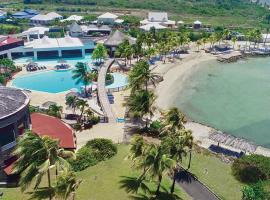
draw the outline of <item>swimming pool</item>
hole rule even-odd
[[[52,93],[57,93],[67,91],[74,88],[80,91],[81,90],[81,86],[83,86],[83,83],[75,84],[75,80],[72,79],[72,70],[64,70],[59,71],[54,70],[27,75],[26,75],[19,77],[13,80],[12,85],[19,88],[37,91]],[[122,87],[126,85],[127,85],[127,78],[126,76],[119,73],[113,73],[114,79],[114,83],[110,85],[107,86],[107,88],[113,88]]]
[[[32,57],[25,57],[19,58],[14,60],[15,64],[22,65],[27,64],[30,62],[35,62],[40,66],[53,66],[58,65],[60,60],[64,60],[70,65],[73,67],[75,66],[77,62],[89,63],[88,64],[90,67],[92,64],[91,54],[86,54],[85,57],[69,58],[50,59],[46,59],[36,60]]]

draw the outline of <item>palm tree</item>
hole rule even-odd
[[[144,148],[145,146],[145,142],[142,136],[140,135],[134,135],[132,138],[130,145],[130,155],[129,157],[133,160],[134,160],[139,157],[143,155]]]
[[[128,40],[127,39],[125,40],[117,47],[116,51],[116,55],[120,57],[124,57],[125,59],[125,65],[127,65],[127,62],[129,58],[130,60],[133,53],[133,49],[131,45],[130,45]]]
[[[186,169],[190,169],[191,164],[192,152],[193,142],[194,144],[193,139],[192,132],[193,131],[184,129],[179,133],[185,137],[184,140],[185,142],[185,146],[188,147],[189,151],[189,159],[188,168]]]
[[[264,47],[266,43],[266,42],[268,38],[269,32],[270,29],[268,28],[266,28],[266,35],[264,41]]]
[[[81,182],[81,180],[76,180],[76,176],[74,172],[66,169],[64,169],[60,176],[57,177],[55,189],[56,196],[60,197],[62,199],[67,200],[71,195],[73,200],[75,199],[75,193]]]
[[[103,61],[101,60],[104,60],[108,55],[106,47],[102,44],[98,44],[94,50],[92,54],[92,59],[97,60],[99,64]]]
[[[188,169],[190,168],[191,158],[191,152],[193,144],[193,140],[192,133],[190,130],[181,129],[183,130],[178,130],[176,134],[173,136],[169,136],[165,137],[162,141],[162,146],[165,150],[168,155],[170,155],[170,158],[175,160],[176,164],[173,170],[173,182],[171,188],[171,193],[174,193],[176,178],[177,172],[178,174],[179,167],[182,168],[181,164],[184,156],[185,157],[186,157],[188,152],[189,152],[189,162]]]
[[[74,157],[74,154],[71,152],[65,151],[59,148],[58,144],[59,142],[50,138],[47,136],[41,137],[34,133],[30,131],[28,131],[20,138],[16,149],[14,153],[18,158],[14,165],[13,173],[19,173],[21,176],[19,183],[22,191],[25,191],[31,184],[35,178],[35,184],[34,189],[37,189],[41,182],[43,176],[47,173],[48,181],[48,188],[51,188],[51,180],[50,169],[54,167],[57,169],[69,168],[69,164],[64,158],[70,157]]]
[[[186,122],[185,116],[180,112],[178,108],[174,107],[171,108],[163,114],[163,129],[161,133],[166,135],[173,134],[177,133],[177,131],[184,128],[184,125]]]
[[[198,47],[197,51],[199,52],[200,50],[200,46],[202,43],[202,41],[201,40],[197,40],[196,43],[197,49]]]
[[[147,153],[145,159],[145,163],[144,163],[147,168],[147,172],[152,178],[157,177],[158,181],[158,185],[156,191],[156,196],[158,196],[160,191],[160,188],[163,177],[163,175],[167,172],[175,165],[174,160],[171,159],[165,154],[164,153],[162,146],[150,145],[149,151]]]
[[[145,90],[148,91],[148,84],[150,83],[154,85],[155,86],[156,79],[158,78],[158,75],[151,72],[150,67],[147,61],[143,60],[140,60],[132,69],[129,73],[129,78],[128,76],[129,84],[129,85],[132,90],[133,91],[137,89],[141,89],[143,84],[145,86]]]
[[[75,66],[76,68],[72,71],[73,75],[72,77],[75,81],[76,79],[76,84],[78,84],[83,83],[84,85],[85,94],[87,97],[87,85],[89,85],[90,84],[92,80],[92,76],[89,76],[88,69],[88,67],[86,63],[78,62]]]
[[[153,92],[152,91],[140,90],[135,92],[129,97],[129,98],[127,102],[128,109],[129,111],[133,116],[134,117],[139,117],[141,118],[147,114],[151,115],[150,116],[150,118],[153,114],[153,106],[152,108],[155,98],[155,96]],[[146,130],[148,127],[148,120],[149,122],[148,116],[146,120],[145,126]]]
[[[61,114],[63,110],[63,107],[61,106],[56,105],[58,104],[53,104],[51,105],[50,105],[48,110],[47,113],[49,115],[59,118],[61,118]]]
[[[56,179],[56,183],[51,188],[47,187],[39,188],[30,193],[31,195],[31,199],[46,199],[51,197],[53,198],[66,200],[71,199],[75,200],[75,193],[79,186],[81,182],[81,180],[77,180],[74,172],[66,169],[64,169]]]
[[[225,40],[227,40],[231,34],[231,32],[227,29],[226,28],[223,32],[223,37],[221,37]]]
[[[71,108],[72,108],[73,112],[73,114],[75,114],[77,99],[77,97],[75,96],[68,96],[66,99],[66,105]]]
[[[81,111],[78,121],[79,122],[81,122],[83,114],[84,114],[86,108],[89,107],[89,106],[86,100],[78,99],[76,103],[77,108]]]
[[[232,40],[233,44],[233,49],[234,49],[236,41],[237,41],[237,37],[235,36],[233,36],[231,40]]]

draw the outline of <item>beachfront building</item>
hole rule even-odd
[[[98,24],[102,24],[113,25],[111,24],[122,22],[118,20],[118,16],[114,14],[108,12],[106,13],[105,13],[97,17],[97,22]]]
[[[34,40],[30,42],[25,43],[24,46],[12,49],[9,53],[10,53],[11,57],[15,54],[16,55],[20,54],[22,56],[26,55],[29,56],[33,56],[35,60],[36,59],[51,58],[57,58],[80,57],[84,57],[86,53],[90,53],[93,51],[94,47],[94,42],[90,41],[84,42],[78,38],[75,38],[68,36],[61,38],[49,38],[46,36],[42,37],[44,38]]]
[[[83,18],[83,16],[73,15],[70,16],[65,19],[59,20],[62,22],[66,22],[70,21],[73,22],[71,21],[76,22],[80,22]]]
[[[29,129],[31,122],[29,108],[29,104],[30,100],[27,94],[23,92],[23,91],[19,89],[0,86],[0,145],[0,169],[5,169],[9,163],[12,158],[12,154],[11,153],[14,149],[17,143],[16,140],[18,136],[22,134],[25,129]]]
[[[128,40],[130,44],[134,44],[136,43],[136,39],[130,36],[126,35],[118,30],[116,31],[110,35],[108,39],[104,42],[104,44],[109,50],[109,52],[110,56],[114,56],[115,54],[116,48],[122,43],[126,40]]]
[[[6,19],[7,15],[7,12],[0,10],[0,20]]]
[[[20,39],[18,39],[8,36],[1,36],[0,34],[0,58],[6,58],[4,57],[12,58],[11,54],[11,50],[16,48],[24,46],[24,41]]]
[[[140,29],[146,31],[150,31],[151,29],[160,30],[168,28],[164,26],[159,24],[160,23],[150,23],[142,26],[140,26]]]
[[[19,89],[1,86],[0,87],[0,154],[0,182],[4,181],[5,182],[14,181],[10,175],[12,175],[12,168],[13,164],[17,158],[11,154],[16,146],[17,142],[17,138],[21,135],[28,129],[41,136],[45,136],[46,135],[54,139],[59,140],[59,147],[70,150],[75,150],[77,146],[76,142],[76,138],[74,130],[67,124],[57,118],[49,116],[39,113],[34,113],[30,115],[29,108],[29,104],[30,100],[27,94],[23,91]]]
[[[69,28],[69,35],[72,37],[99,37],[106,36],[110,35],[110,34],[112,30],[108,25],[96,25],[92,24],[88,26],[84,25],[80,26],[75,22],[71,24]]]
[[[29,28],[29,29],[25,31],[20,34],[18,34],[18,38],[19,37],[24,39],[25,37],[27,41],[28,42],[34,39],[39,39],[43,37],[48,31],[49,33],[49,28],[47,27],[37,26],[35,27]]]
[[[35,10],[30,9],[26,9],[23,11],[17,12],[13,14],[12,13],[12,17],[13,17],[17,19],[29,19],[39,14],[39,12]]]
[[[94,25],[92,24],[88,26],[82,26],[83,34],[86,37],[93,36],[91,37],[96,37],[107,36],[111,34],[112,30],[108,25]]]
[[[169,28],[174,28],[176,23],[174,22],[176,21],[170,20],[168,18],[168,14],[165,12],[149,12],[148,14],[148,18],[141,21],[140,22],[141,26],[144,26],[149,24],[153,24],[152,26],[158,26],[154,24],[157,24],[158,24],[164,27]]]
[[[48,25],[56,20],[62,20],[63,18],[62,16],[55,12],[49,12],[51,13],[43,14],[39,14],[35,16],[30,19],[31,23],[35,25]]]
[[[202,22],[198,21],[200,20],[195,20],[197,21],[194,21],[193,26],[194,29],[198,29],[202,28]]]

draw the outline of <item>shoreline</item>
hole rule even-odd
[[[204,65],[199,65],[203,62],[211,61],[216,59],[216,56],[202,52],[196,53],[192,51],[189,55],[185,55],[181,60],[177,60],[173,63],[161,64],[161,63],[152,71],[163,76],[163,81],[159,83],[155,89],[155,93],[157,94],[157,99],[155,105],[159,110],[165,110],[169,108],[176,96],[175,92],[177,89],[177,93],[183,89],[183,85],[190,76],[198,70]],[[245,151],[249,154],[256,154],[265,156],[270,157],[270,149],[259,145],[249,140],[243,138],[237,137],[229,133],[224,132],[211,127],[192,120],[188,120],[188,122],[184,126],[192,131],[195,142],[200,146],[207,149],[212,145],[217,145],[218,142],[211,139],[210,136],[214,133],[218,133],[227,137],[233,138],[237,141],[240,141],[244,143],[242,146],[249,145],[256,149],[251,151]],[[243,151],[243,149],[222,143],[220,143],[220,146],[230,150],[238,152]]]

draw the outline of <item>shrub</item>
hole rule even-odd
[[[158,135],[162,127],[162,125],[160,121],[156,120],[157,121],[153,121],[150,125],[150,130],[149,128],[150,133],[154,135]]]
[[[89,167],[97,164],[98,162],[106,160],[114,156],[117,152],[117,145],[113,144],[111,140],[107,139],[93,139],[95,140],[88,141],[87,144],[80,149],[76,152],[76,159],[74,160],[68,160],[71,165],[74,171],[81,171]]]
[[[117,152],[117,147],[112,141],[108,139],[104,139],[100,138],[101,139],[96,139],[88,141],[86,145],[88,147],[92,149],[92,152],[97,161],[102,161],[108,159],[114,156]]]
[[[270,179],[270,158],[264,156],[258,155],[250,155],[248,156],[244,156],[234,161],[233,165],[232,166],[232,172],[235,177],[242,182],[247,183],[255,183],[259,181],[260,180],[266,180]]]
[[[242,199],[245,200],[268,200],[270,197],[269,192],[266,191],[262,183],[260,182],[258,183],[246,186],[242,189]]]
[[[88,167],[92,166],[98,163],[94,156],[91,149],[86,146],[84,146],[76,152],[76,159],[74,160],[69,160],[70,163],[74,171],[81,171],[87,168]]]
[[[5,83],[5,77],[2,75],[0,75],[0,84],[4,85]]]

